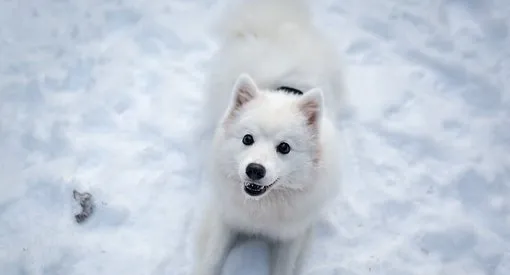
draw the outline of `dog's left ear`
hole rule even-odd
[[[253,79],[247,74],[243,72],[237,79],[232,92],[232,97],[227,116],[230,117],[234,115],[238,111],[247,103],[256,97],[258,92],[258,88]]]
[[[298,103],[298,107],[300,111],[304,114],[308,125],[314,129],[318,129],[319,123],[322,115],[323,105],[323,94],[322,90],[318,88],[314,88],[304,93],[300,98]]]

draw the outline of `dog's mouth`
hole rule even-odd
[[[256,197],[262,195],[268,191],[278,180],[277,178],[274,182],[269,185],[266,186],[262,185],[252,182],[245,182],[244,185],[244,190],[249,196]]]

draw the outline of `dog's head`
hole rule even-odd
[[[305,188],[307,184],[313,184],[312,179],[317,165],[320,159],[319,135],[323,104],[322,90],[313,89],[301,95],[259,89],[251,77],[246,74],[241,74],[237,80],[233,89],[231,102],[220,125],[221,135],[216,145],[216,169],[239,184],[248,196],[259,198],[275,189],[292,189],[296,190]]]

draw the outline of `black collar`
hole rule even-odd
[[[278,91],[283,91],[290,94],[301,95],[303,95],[303,92],[300,90],[292,87],[286,86],[281,86],[276,89]]]

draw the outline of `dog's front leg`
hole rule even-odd
[[[297,237],[291,240],[282,241],[278,241],[273,244],[271,250],[272,257],[271,270],[271,275],[295,275],[300,274],[302,267],[303,259],[305,252],[308,247],[311,236],[311,228],[304,233]]]
[[[227,255],[235,239],[235,235],[232,229],[227,226],[217,215],[212,215],[204,218],[200,225],[196,241],[195,252],[196,256],[192,274],[195,275],[219,275],[223,267]]]

